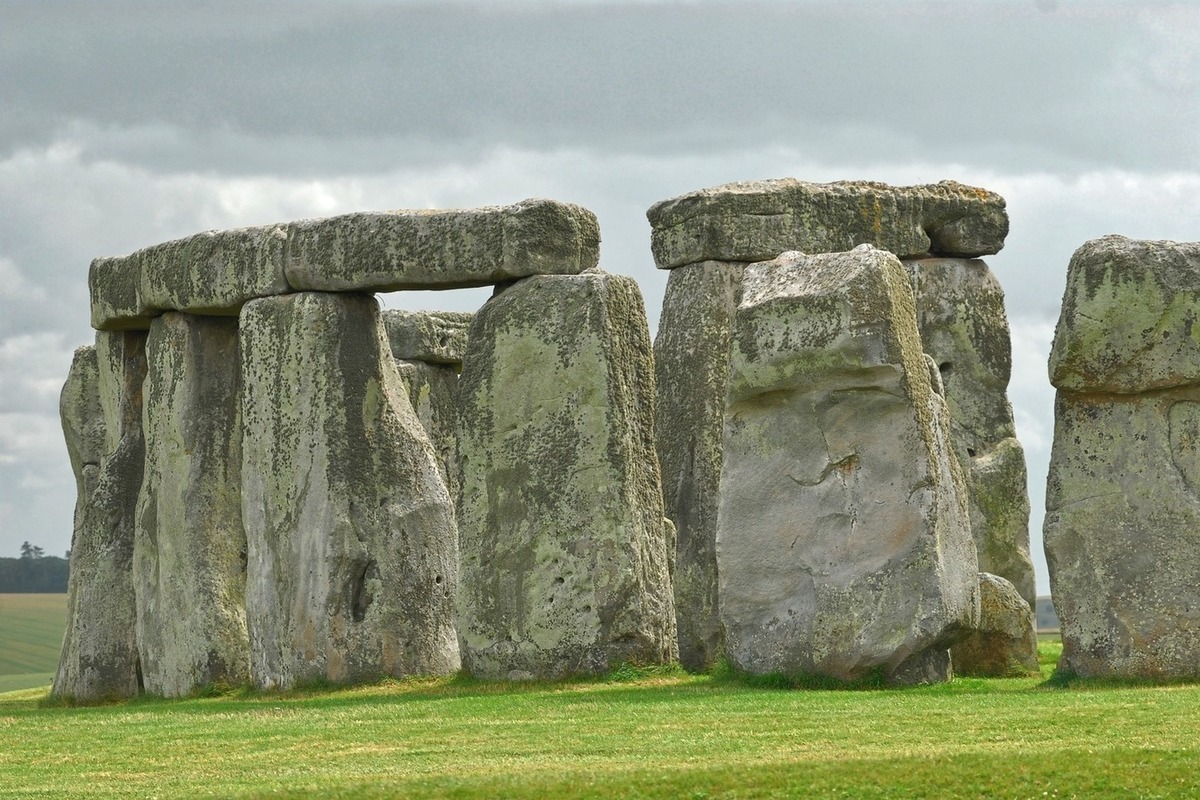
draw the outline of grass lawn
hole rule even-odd
[[[59,656],[66,620],[66,594],[0,594],[0,692],[46,685],[52,680]]]
[[[1200,794],[1200,686],[1046,686],[1041,679],[960,679],[943,686],[895,690],[813,691],[766,689],[709,677],[644,673],[630,681],[512,685],[453,680],[391,682],[369,687],[272,695],[242,693],[177,701],[148,700],[104,707],[66,708],[45,705],[45,689],[0,695],[0,797],[297,796],[346,797],[891,797],[1188,797]],[[1050,640],[1041,645],[1045,677],[1061,646]]]

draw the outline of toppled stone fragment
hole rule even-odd
[[[138,612],[138,641],[145,691],[166,697],[185,696],[199,688],[215,684],[239,686],[250,682],[249,647],[245,608],[246,538],[242,523],[241,470],[241,384],[236,318],[201,317],[171,311],[153,320],[146,345],[148,369],[143,392],[146,455],[145,474],[139,498],[133,565]]]
[[[676,657],[674,613],[667,557],[674,545],[672,524],[665,520],[653,438],[652,352],[640,293],[632,279],[592,271],[576,276],[536,276],[517,282],[489,300],[473,321],[459,389],[462,573],[459,614],[464,670],[484,678],[546,678],[607,672],[624,662],[663,663]]]
[[[285,687],[312,680],[347,682],[391,676],[447,674],[460,666],[454,620],[454,598],[457,581],[457,537],[453,511],[428,438],[412,410],[387,343],[377,302],[370,295],[302,293],[252,301],[244,307],[240,321],[243,385],[243,514],[248,546],[247,601],[253,680],[260,687]]]
[[[743,265],[709,261],[670,271],[654,348],[655,364],[657,450],[662,472],[665,510],[677,529],[674,583],[680,662],[688,670],[703,671],[712,666],[723,653],[717,589],[716,529],[723,442],[724,411],[734,313],[740,296]]]
[[[147,329],[152,318],[163,311],[176,310],[202,315],[236,316],[242,305],[250,299],[286,293],[291,290],[284,277],[283,264],[285,230],[283,226],[271,226],[205,232],[151,246],[124,257],[99,259],[93,262],[89,278],[92,301],[92,326],[101,330]]]
[[[429,210],[362,213],[291,223],[288,233],[287,281],[298,291],[383,291],[481,286],[537,274],[574,274],[598,264],[600,231],[594,214],[580,206],[532,198],[513,205],[462,210]]]
[[[1028,530],[1029,506],[1023,449],[1017,439],[1007,388],[1011,373],[1011,341],[1001,286],[985,262],[975,259],[926,258],[904,261],[914,287],[919,331],[925,352],[935,360],[945,388],[955,449],[968,484],[972,526],[981,570],[1004,577],[1014,585],[1030,605],[1037,601]]]
[[[412,360],[435,364],[461,366],[473,313],[444,311],[410,311],[395,309],[389,309],[382,312],[393,356],[398,360]]]
[[[1067,284],[1049,364],[1052,385],[1073,392],[1093,391],[1126,394],[1200,383],[1200,243],[1132,240],[1122,236],[1107,236],[1084,243],[1074,254],[1069,265]]]
[[[978,628],[950,649],[955,674],[966,676],[985,677],[1013,677],[1038,674],[1037,635],[1033,611],[1012,583],[998,576],[981,571],[979,575],[981,612]]]
[[[855,681],[878,669],[897,684],[949,678],[948,647],[978,623],[977,559],[969,525],[965,485],[951,446],[948,412],[936,390],[917,330],[913,294],[903,267],[893,255],[863,245],[847,253],[806,256],[795,252],[746,268],[732,345],[717,533],[720,610],[730,662],[745,672],[819,675]]]
[[[75,512],[69,584],[67,625],[52,694],[84,701],[135,696],[140,689],[140,672],[135,630],[136,613],[132,575],[135,508],[143,474],[142,385],[146,370],[143,332],[99,332],[93,356],[84,349],[78,352],[64,390],[61,410],[73,464],[80,464],[79,499]],[[104,440],[101,454],[96,450],[100,422],[96,419],[97,408],[103,419]]]
[[[772,259],[788,249],[811,253],[846,251],[864,242],[906,258],[930,254],[970,257],[999,252],[1009,229],[1004,199],[995,193],[949,181],[923,186],[894,187],[881,183],[856,181],[817,184],[788,179],[733,183],[693,192],[655,204],[646,212],[652,227],[652,249],[657,266],[663,270],[708,260],[750,262]]]

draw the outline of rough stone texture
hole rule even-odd
[[[1064,645],[1061,667],[1086,677],[1200,677],[1200,475],[1196,455],[1200,437],[1200,385],[1136,395],[1074,394],[1060,390],[1055,405],[1056,425],[1047,489],[1044,542],[1055,606],[1058,612]]]
[[[1131,676],[1157,678],[1200,677],[1200,474],[1196,453],[1200,440],[1200,345],[1194,324],[1200,308],[1200,243],[1135,241],[1113,236],[1087,242],[1073,256],[1049,369],[1057,390],[1055,436],[1047,485],[1044,543],[1064,645],[1061,667],[1086,677]]]
[[[460,666],[454,622],[454,598],[457,582],[457,539],[452,506],[428,438],[412,410],[388,346],[377,302],[370,295],[302,293],[252,301],[243,308],[239,329],[243,375],[243,513],[248,545],[247,602],[253,681],[260,687],[285,687],[316,679],[344,682],[392,676],[450,673]]]
[[[140,669],[135,637],[136,614],[132,576],[135,509],[143,472],[144,446],[141,422],[142,384],[146,370],[143,332],[99,332],[94,353],[78,351],[62,397],[61,412],[72,463],[81,479],[78,483],[79,499],[75,512],[69,585],[67,627],[51,694],[83,701],[134,696],[140,689]],[[97,449],[99,428],[104,430],[102,449]],[[96,420],[97,409],[104,422]]]
[[[1108,236],[1086,242],[1073,254],[1049,365],[1052,385],[1075,392],[1139,393],[1200,382],[1200,325],[1196,325],[1200,304],[1200,242],[1186,243],[1132,240],[1122,236]]]
[[[438,466],[451,498],[457,503],[459,491],[456,397],[459,379],[455,367],[445,364],[428,363],[423,361],[397,360],[400,377],[405,386],[411,405],[428,436],[438,459]]]
[[[595,216],[583,207],[541,199],[532,199],[508,206],[461,210],[434,210],[357,213],[326,219],[295,222],[289,226],[286,276],[296,290],[339,291],[383,291],[480,286],[536,274],[572,274],[597,265],[600,234]]]
[[[1037,635],[1033,610],[1010,581],[982,571],[979,575],[981,612],[978,629],[951,648],[953,667],[957,675],[984,677],[1012,677],[1038,674]]]
[[[206,315],[236,315],[243,304],[251,298],[287,293],[290,289],[284,277],[283,260],[286,235],[284,226],[272,226],[205,232],[145,248],[125,257],[98,259],[93,262],[89,277],[92,305],[92,326],[101,330],[147,329],[153,316],[167,309]]]
[[[723,653],[718,605],[716,548],[717,513],[722,456],[724,412],[734,314],[740,294],[743,264],[707,262],[674,269],[669,275],[654,349],[655,363],[657,451],[663,477],[663,493],[666,512],[678,531],[673,579],[680,662],[689,670],[700,671],[710,668]]]
[[[480,677],[547,678],[608,671],[623,662],[660,663],[674,659],[677,649],[668,554],[674,547],[673,527],[664,517],[653,434],[654,409],[652,351],[640,292],[632,279],[591,271],[578,276],[538,276],[517,282],[488,301],[474,319],[459,389],[462,573],[459,613],[464,669]]]
[[[696,191],[653,205],[647,215],[652,227],[652,249],[658,268],[666,269],[709,260],[751,262],[772,259],[788,249],[811,253],[846,251],[865,242],[907,258],[930,254],[971,257],[999,252],[1009,227],[1004,198],[986,190],[946,181],[931,185],[898,187],[872,182],[810,183],[789,179],[734,183]]]
[[[137,261],[130,257],[95,258],[90,265],[88,282],[90,295],[91,325],[98,330],[147,330],[156,312],[145,305],[139,297],[140,271]]]
[[[241,395],[236,318],[200,317],[171,311],[153,320],[146,344],[147,370],[143,393],[143,425],[146,437],[145,475],[139,498],[133,565],[138,612],[138,643],[145,691],[164,696],[183,696],[209,684],[241,685],[250,682],[249,649],[245,609],[246,540],[241,511]]]
[[[753,673],[814,674],[855,681],[879,669],[896,684],[949,678],[948,647],[978,623],[977,563],[961,470],[951,448],[948,412],[921,346],[909,278],[895,256],[863,245],[851,252],[811,256],[788,252],[772,262],[746,267],[732,347],[717,536],[720,608],[728,656],[735,667]]]
[[[968,484],[972,525],[981,570],[1004,577],[1015,585],[1029,605],[1037,601],[1028,530],[1029,506],[1024,455],[1016,435],[1007,389],[1011,373],[1011,341],[1001,286],[983,260],[930,258],[905,261],[915,292],[918,324],[925,352],[933,358],[939,368],[950,413],[954,445]]]
[[[467,337],[473,315],[469,312],[431,311],[411,311],[391,309],[382,312],[392,353],[397,360],[412,360],[435,364],[461,366],[467,343]]]

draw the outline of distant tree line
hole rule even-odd
[[[35,546],[26,541],[22,545],[20,558],[0,558],[0,593],[63,593],[67,592],[70,551],[63,557],[45,556],[43,548]]]

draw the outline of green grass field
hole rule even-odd
[[[67,594],[0,594],[0,692],[44,686],[51,682],[56,668],[65,627]]]
[[[1042,643],[1043,678],[994,680],[960,679],[943,686],[893,690],[825,691],[772,690],[709,677],[643,673],[634,679],[561,684],[504,685],[457,680],[394,682],[352,689],[261,695],[247,693],[174,701],[144,699],[121,705],[77,708],[47,706],[44,689],[0,695],[0,797],[195,797],[641,797],[645,798],[902,797],[1193,797],[1200,793],[1200,686],[1049,686],[1044,683],[1061,647],[1049,639]]]

